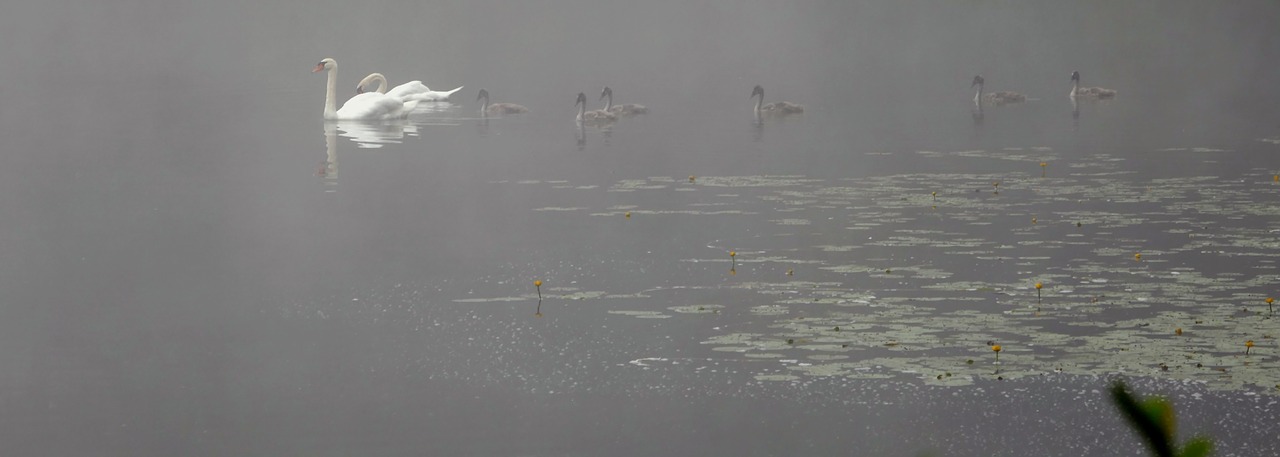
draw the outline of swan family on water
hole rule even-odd
[[[985,77],[978,75],[973,78],[971,88],[977,87],[974,99],[975,105],[980,109],[982,104],[992,104],[997,106],[1025,102],[1027,99],[1025,95],[1013,91],[984,92]],[[1115,98],[1117,91],[1098,87],[1080,87],[1080,71],[1073,71],[1071,75],[1072,87],[1068,95],[1075,106],[1077,99],[1088,100],[1103,100]]]
[[[326,58],[314,67],[313,72],[327,72],[327,80],[324,118],[330,120],[378,120],[406,118],[422,102],[448,101],[451,96],[461,90],[463,86],[447,91],[433,91],[420,81],[411,81],[388,90],[387,78],[380,73],[369,74],[356,85],[356,94],[337,109],[335,98],[337,63],[333,58]],[[606,101],[603,109],[588,110],[586,93],[579,92],[574,107],[578,109],[576,120],[584,124],[603,125],[615,122],[621,117],[628,117],[647,113],[648,109],[641,104],[613,104],[613,90],[606,85],[599,98]],[[765,103],[763,86],[755,85],[750,97],[755,100],[754,113],[759,120],[765,116],[780,117],[804,113],[804,106],[784,101]],[[982,104],[1005,105],[1027,101],[1026,95],[1010,91],[984,92],[985,77],[978,75],[973,78],[971,88],[976,88],[974,102],[980,115]],[[489,92],[481,88],[475,101],[481,102],[480,116],[521,114],[530,111],[525,106],[509,103],[490,103]],[[1074,71],[1071,75],[1072,86],[1069,96],[1074,105],[1077,98],[1098,100],[1115,98],[1117,91],[1098,87],[1080,87],[1080,72]],[[377,88],[369,93],[366,86],[378,82]]]

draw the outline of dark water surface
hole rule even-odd
[[[0,439],[7,455],[1134,455],[1141,450],[1103,395],[1110,379],[1123,374],[1143,393],[1168,394],[1178,406],[1181,433],[1218,437],[1220,456],[1277,454],[1280,319],[1271,319],[1262,298],[1279,295],[1280,72],[1276,4],[986,2],[841,4],[528,2],[443,5],[288,2],[228,4],[135,1],[112,6],[67,2],[15,7],[0,20],[0,152]],[[393,84],[420,78],[437,90],[466,85],[455,102],[388,123],[322,122],[324,76],[307,73],[324,56],[338,60],[340,100],[366,72],[384,71]],[[578,91],[593,97],[608,83],[622,102],[646,104],[652,112],[605,129],[576,127],[572,99]],[[992,90],[1019,90],[1032,100],[972,114],[968,81],[981,71]],[[805,115],[755,124],[747,96],[758,83],[769,98],[806,104]],[[1072,105],[1066,96],[1071,70],[1121,94],[1113,101]],[[483,86],[498,100],[529,105],[529,115],[481,121],[471,100]],[[1005,347],[996,365],[988,341]]]

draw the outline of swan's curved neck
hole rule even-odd
[[[337,68],[336,63],[327,71],[327,83],[325,104],[324,111],[324,117],[327,119],[334,119],[337,117],[335,103],[336,79]]]
[[[755,106],[755,110],[757,113],[761,111],[763,104],[763,94],[762,92],[757,95],[759,96],[758,97]]]
[[[487,117],[488,108],[490,104],[489,96],[486,94],[480,97],[483,100],[481,105],[480,112],[481,116]]]
[[[975,103],[976,103],[980,102],[982,94],[983,94],[983,84],[977,84],[976,86],[977,88],[974,99]]]
[[[1076,97],[1077,94],[1079,89],[1080,83],[1078,79],[1074,80],[1073,81],[1073,85],[1069,95],[1072,97]]]
[[[387,90],[387,82],[385,76],[380,73],[371,73],[360,81],[357,86],[357,90],[363,90],[364,87],[377,80],[379,84],[375,92],[385,94]]]
[[[579,107],[579,111],[577,119],[581,121],[582,120],[584,120],[586,110],[586,106],[585,103],[578,103]]]
[[[611,111],[611,109],[613,105],[612,96],[612,92],[608,92],[607,94],[606,92],[607,103],[606,101],[605,111]]]

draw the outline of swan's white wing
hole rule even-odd
[[[392,119],[404,117],[408,112],[404,101],[398,98],[375,92],[369,92],[356,95],[347,101],[337,112],[337,119]]]
[[[460,86],[452,90],[446,91],[431,91],[431,93],[436,95],[441,96],[446,99],[462,89],[465,86]]]
[[[430,92],[430,89],[420,81],[415,80],[396,86],[385,94],[407,100],[413,98],[414,95]]]
[[[406,100],[415,100],[428,102],[441,101],[449,101],[450,96],[462,88],[462,86],[453,90],[447,91],[428,91],[411,94],[405,97]]]

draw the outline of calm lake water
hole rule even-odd
[[[1140,393],[1167,395],[1178,406],[1181,438],[1203,433],[1218,439],[1219,455],[1275,455],[1280,422],[1280,318],[1273,319],[1264,298],[1280,295],[1280,97],[1275,4],[1214,8],[1187,1],[1152,13],[1139,6],[971,3],[958,5],[810,4],[611,5],[572,1],[522,5],[167,3],[139,1],[121,7],[72,2],[20,7],[0,20],[0,61],[0,246],[0,441],[11,455],[1138,455],[1141,447],[1104,396],[1110,381],[1121,375]],[[324,56],[339,61],[339,100],[369,71],[385,72],[393,85],[417,78],[440,90],[465,85],[452,104],[436,104],[396,123],[324,122],[324,76],[308,72]],[[585,91],[592,105],[606,83],[622,103],[645,103],[651,112],[604,129],[575,125],[573,97]],[[1019,90],[1031,100],[973,113],[969,80],[981,71],[990,90]],[[748,94],[756,83],[766,87],[766,100],[805,104],[804,115],[755,123]],[[481,120],[473,101],[479,88],[533,110],[527,115]],[[1068,74],[1120,91],[1116,100],[1071,104]]]

